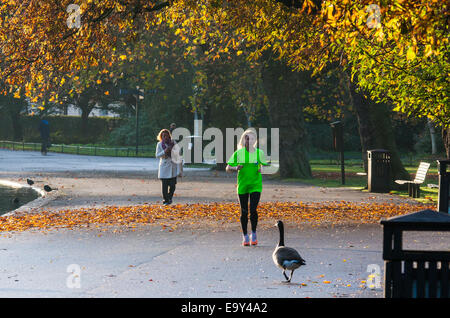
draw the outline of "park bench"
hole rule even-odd
[[[413,181],[407,180],[396,180],[394,181],[398,184],[408,184],[408,195],[414,198],[418,198],[420,195],[420,186],[424,181],[426,177],[426,175],[430,165],[430,163],[424,162],[420,162],[420,164],[416,173],[415,178]]]

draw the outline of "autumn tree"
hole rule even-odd
[[[22,141],[22,128],[21,124],[20,117],[23,112],[27,110],[27,101],[23,98],[17,98],[11,93],[9,94],[5,92],[4,94],[0,94],[0,113],[2,116],[6,116],[11,120],[12,126],[12,132],[13,140],[18,141]]]
[[[449,57],[448,52],[448,5],[440,1],[423,2],[419,1],[394,1],[389,5],[382,3],[375,5],[364,1],[360,3],[331,3],[335,7],[331,16],[332,31],[338,39],[342,39],[344,48],[352,68],[352,75],[358,77],[358,85],[366,91],[372,98],[393,104],[393,109],[415,117],[427,117],[439,124],[445,136],[450,128],[450,112],[448,94]],[[344,26],[340,20],[340,16],[351,16],[350,21]],[[355,34],[353,40],[342,33]],[[364,8],[365,14],[357,18]],[[449,156],[449,143],[446,147]]]
[[[392,104],[394,110],[404,112],[413,116],[426,116],[442,126],[444,135],[448,136],[449,119],[448,95],[448,6],[441,1],[413,1],[390,0],[374,3],[368,0],[359,1],[239,0],[232,1],[214,0],[203,1],[181,0],[166,2],[117,1],[109,0],[98,3],[88,0],[80,4],[80,28],[68,28],[66,9],[70,1],[62,1],[57,5],[51,1],[20,1],[10,0],[2,3],[0,7],[1,74],[8,86],[29,96],[51,90],[50,83],[62,81],[62,76],[90,66],[111,65],[120,59],[121,54],[117,51],[122,39],[132,40],[164,21],[175,27],[175,21],[180,21],[188,33],[204,41],[209,33],[222,33],[222,44],[215,54],[220,56],[232,47],[236,52],[250,49],[249,59],[259,59],[267,52],[273,52],[273,56],[291,65],[294,70],[320,72],[329,62],[338,61],[349,70],[351,81],[355,86],[355,92],[374,100]],[[210,32],[212,23],[220,26]],[[233,38],[245,39],[234,43]]]
[[[359,24],[367,28],[365,23],[370,17],[370,11],[363,11],[370,5],[358,4],[360,10],[355,11],[348,15],[339,16],[335,5],[331,2],[293,1],[279,1],[283,4],[262,0],[246,4],[238,1],[222,3],[222,5],[210,6],[209,16],[222,23],[231,25],[239,31],[235,31],[245,37],[247,44],[256,48],[251,56],[257,58],[263,55],[264,50],[270,50],[297,70],[311,69],[319,73],[329,62],[338,61],[351,72],[351,92],[358,116],[364,116],[359,118],[362,145],[365,157],[365,150],[377,147],[386,148],[392,152],[393,178],[402,178],[408,174],[403,167],[399,158],[389,120],[382,108],[393,106],[394,110],[403,110],[398,106],[400,102],[404,103],[401,98],[395,99],[393,95],[384,100],[373,92],[374,84],[365,85],[371,77],[359,74],[361,67],[359,63],[362,55],[367,54],[365,49],[368,44],[355,42],[361,30],[357,32],[342,32],[343,27],[336,27],[337,22],[352,25],[352,19],[357,19]],[[382,81],[381,72],[375,67],[373,62],[365,66],[367,70],[374,70]],[[358,56],[352,51],[355,43],[359,44]],[[358,6],[350,1],[346,1],[341,4]],[[369,103],[370,112],[361,108]],[[381,99],[385,104],[376,104]],[[400,97],[407,95],[406,89]],[[407,109],[414,109],[411,104]],[[377,33],[369,30],[371,35]],[[384,56],[379,52],[380,59]],[[436,67],[432,62],[430,67]],[[444,111],[442,117],[446,118]]]

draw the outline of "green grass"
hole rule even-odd
[[[342,185],[341,174],[341,166],[334,164],[323,164],[318,162],[311,164],[311,169],[314,177],[306,179],[294,178],[287,178],[282,180],[289,182],[298,182],[324,187],[349,187],[359,189],[363,189],[367,184],[365,176],[359,176],[355,174],[359,172],[364,172],[364,170],[361,166],[361,164],[355,164],[345,165],[345,185]]]
[[[425,186],[421,186],[420,189],[420,197],[418,198],[414,198],[414,201],[415,200],[422,203],[433,203],[437,204],[438,200],[438,189],[436,188],[428,188],[425,183]],[[392,190],[391,193],[397,195],[404,197],[409,197],[407,191],[402,191]]]
[[[334,178],[332,179],[314,178],[308,179],[288,178],[282,180],[289,182],[299,182],[309,184],[316,186],[325,187],[348,187],[362,190],[366,186],[366,182],[364,177],[360,177],[356,178],[352,177],[346,177],[344,186],[340,178],[338,179]]]
[[[367,176],[359,176],[355,174],[359,172],[364,172],[361,162],[355,164],[353,163],[345,165],[345,171],[346,175],[345,180],[345,185],[342,184],[341,179],[341,169],[340,165],[334,164],[326,164],[326,159],[325,162],[316,162],[311,164],[312,173],[314,177],[305,179],[303,178],[284,178],[283,181],[290,182],[299,182],[322,187],[349,187],[355,189],[367,191],[368,190],[364,190],[367,185]],[[420,188],[420,197],[414,199],[422,203],[437,203],[438,197],[438,188],[428,188],[427,184],[438,184],[438,180],[436,163],[432,161],[428,161],[431,165],[428,171],[426,179]],[[411,163],[413,164],[405,166],[405,168],[410,174],[413,179],[419,165],[420,161]],[[394,189],[390,193],[408,198],[408,190],[398,190]]]
[[[320,164],[311,164],[311,168],[313,172],[330,172],[341,173],[341,167],[340,165]],[[364,170],[361,165],[348,165],[346,164],[344,168],[345,168],[345,173],[351,173],[364,172]]]
[[[102,144],[89,144],[85,145],[77,144],[68,145],[54,144],[47,150],[51,152],[84,155],[112,156],[123,157],[136,157],[136,146],[120,146],[114,147]],[[2,142],[0,146],[9,149],[29,151],[40,151],[40,143],[20,143]],[[138,157],[154,157],[156,144],[152,145],[139,147]]]
[[[185,162],[184,167],[193,168],[211,168],[215,165],[204,163],[186,163]]]

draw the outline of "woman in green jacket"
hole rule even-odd
[[[228,161],[226,169],[227,172],[238,171],[237,180],[237,190],[241,211],[241,215],[240,219],[243,233],[243,246],[256,245],[258,244],[256,233],[258,219],[257,208],[260,199],[262,188],[262,178],[261,173],[262,165],[268,165],[265,159],[264,152],[256,147],[257,141],[256,132],[252,129],[247,129],[241,136],[237,149]],[[252,232],[251,239],[251,243],[247,231],[249,203],[250,198],[250,219]]]

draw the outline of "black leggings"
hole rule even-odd
[[[168,202],[172,200],[173,195],[175,191],[176,185],[176,177],[173,178],[161,179],[162,183],[162,194],[165,202]]]
[[[247,234],[248,214],[248,200],[250,196],[250,220],[251,224],[252,232],[256,232],[257,224],[258,220],[257,207],[260,199],[261,193],[259,192],[251,192],[253,193],[240,194],[238,195],[241,208],[241,218],[240,218],[243,234],[245,235]]]
[[[47,153],[50,142],[49,143],[49,138],[42,138],[41,149],[41,153]]]

